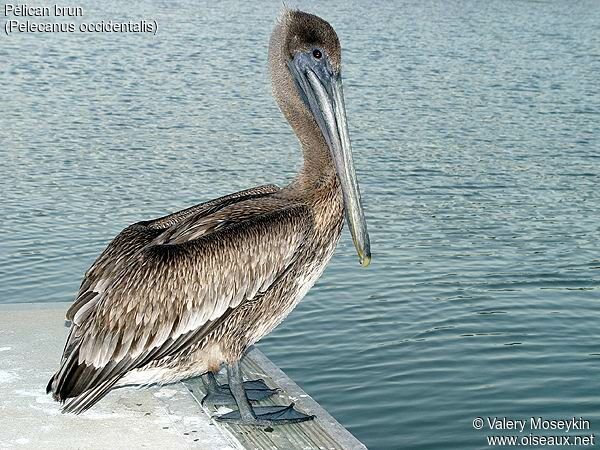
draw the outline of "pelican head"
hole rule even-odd
[[[360,192],[354,167],[346,117],[341,74],[341,49],[338,37],[329,23],[319,17],[299,11],[286,10],[272,33],[269,49],[269,63],[274,95],[280,108],[298,136],[304,149],[305,159],[312,158],[322,165],[328,162],[319,161],[319,152],[314,150],[326,146],[328,150],[327,160],[332,160],[342,190],[345,215],[361,264],[368,267],[371,259],[369,238],[361,202]]]

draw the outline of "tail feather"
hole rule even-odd
[[[46,393],[52,393],[53,399],[64,404],[62,412],[74,412],[78,414],[84,411],[100,400],[118,380],[119,376],[110,376],[111,369],[113,369],[114,363],[104,367],[99,368],[79,362],[79,353],[80,341],[77,339],[69,345],[69,353],[65,352],[59,369],[51,378],[46,388]]]
[[[114,367],[105,367],[104,370],[87,366],[84,364],[73,364],[68,367],[63,366],[50,380],[46,389],[46,393],[52,393],[53,399],[63,404],[62,413],[70,413],[79,414],[90,408],[103,398],[120,379],[121,375],[111,376],[111,372]]]
[[[68,357],[63,359],[60,369],[52,376],[47,386],[47,393],[52,392],[54,400],[63,401],[67,398],[74,395],[68,395],[71,392],[65,391],[65,382],[70,378],[69,375],[78,368],[78,350],[71,353]]]
[[[137,361],[127,357],[118,362],[112,361],[102,367],[96,367],[79,361],[79,342],[74,342],[71,348],[71,353],[64,357],[60,368],[51,378],[46,389],[48,393],[52,393],[53,399],[64,404],[63,412],[79,414],[85,411],[101,400],[122,377],[134,366]]]
[[[119,376],[114,378],[110,379],[103,382],[91,389],[82,393],[82,394],[65,403],[62,409],[63,413],[81,414],[93,406],[105,396],[119,380]]]
[[[54,374],[50,379],[46,387],[46,394],[51,394],[49,393],[53,392],[53,386],[55,382],[56,374]]]

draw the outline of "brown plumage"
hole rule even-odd
[[[339,42],[333,28],[321,18],[297,11],[286,11],[274,31],[269,45],[269,59],[274,95],[283,113],[299,138],[304,156],[304,166],[293,182],[282,190],[271,184],[239,192],[154,220],[139,222],[124,229],[108,246],[86,273],[76,300],[66,314],[72,323],[59,369],[49,382],[48,389],[56,400],[65,402],[64,411],[79,413],[91,407],[114,387],[129,384],[169,383],[219,369],[222,364],[236,364],[248,347],[269,332],[287,316],[318,278],[332,255],[342,229],[346,191],[339,178],[331,143],[295,81],[289,65],[298,55],[309,54],[317,48],[325,54],[333,76],[339,76],[341,57]],[[360,198],[348,197],[360,207]],[[365,255],[369,258],[367,237]]]

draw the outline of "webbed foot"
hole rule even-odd
[[[215,417],[218,421],[254,426],[265,426],[285,424],[298,423],[314,419],[315,415],[307,415],[299,411],[294,408],[294,402],[288,406],[264,406],[252,408],[253,416],[246,417],[242,417],[239,411],[234,411]]]
[[[212,373],[202,377],[207,388],[207,393],[201,401],[203,405],[206,403],[218,406],[236,404],[235,399],[232,394],[228,384],[219,385]],[[270,397],[280,391],[277,389],[272,389],[261,379],[242,382],[248,400],[253,401],[260,401]]]
[[[265,426],[296,423],[314,419],[315,416],[305,414],[295,409],[293,403],[288,406],[259,406],[253,407],[249,401],[245,388],[242,375],[238,361],[227,366],[228,375],[230,386],[230,390],[238,407],[238,411],[234,411],[218,416],[214,418],[219,421],[254,426]],[[263,388],[260,380],[256,386],[252,386],[253,381],[249,386]],[[213,380],[216,385],[216,380],[213,375]]]

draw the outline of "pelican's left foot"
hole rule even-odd
[[[252,415],[242,415],[239,410],[215,417],[218,421],[254,426],[265,426],[287,424],[298,423],[315,419],[315,415],[307,415],[295,409],[293,403],[288,406],[270,406],[252,407]]]
[[[207,389],[207,393],[200,403],[204,405],[206,403],[217,406],[222,405],[230,405],[236,403],[228,384],[219,385],[213,373],[209,372],[201,377]],[[277,389],[272,389],[261,379],[258,380],[244,381],[243,386],[249,401],[260,401],[270,397],[280,391]]]
[[[217,421],[231,422],[243,425],[258,426],[266,426],[282,424],[298,423],[314,419],[315,416],[307,415],[294,409],[294,404],[287,406],[267,406],[253,407],[250,403],[244,385],[241,371],[239,365],[239,361],[227,366],[230,389],[238,407],[238,411],[233,411],[229,413],[215,417]]]
[[[247,398],[251,401],[260,401],[268,398],[281,391],[278,389],[272,389],[265,383],[263,379],[258,379],[256,380],[243,381],[243,386],[246,393]],[[233,403],[235,403],[235,399],[234,399],[228,384],[220,386],[228,392],[233,400]]]

